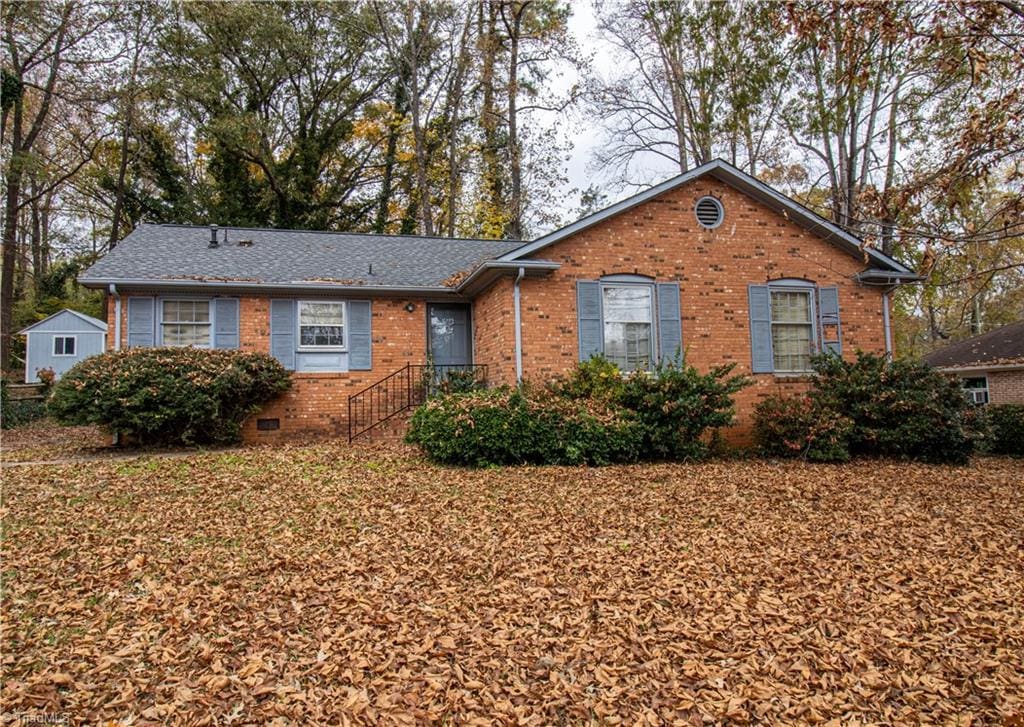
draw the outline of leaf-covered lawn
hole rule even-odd
[[[962,469],[865,462],[840,467],[750,462],[621,467],[458,470],[433,467],[403,448],[349,450],[340,444],[3,470],[3,701],[6,712],[66,713],[75,721],[120,720],[124,723],[409,722],[569,724],[776,721],[997,723],[1024,710],[1024,464],[991,458]]]

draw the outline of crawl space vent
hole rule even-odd
[[[708,229],[713,229],[717,227],[722,223],[724,216],[724,210],[719,200],[713,197],[705,196],[696,202],[695,212],[698,222],[704,227]]]

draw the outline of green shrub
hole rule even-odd
[[[11,399],[7,379],[0,379],[0,425],[4,429],[12,429],[20,427],[45,417],[46,413],[45,403],[38,399]]]
[[[436,396],[413,414],[407,441],[421,446],[431,458],[439,462],[479,466],[491,464],[604,464],[649,459],[694,459],[708,454],[707,430],[731,424],[733,414],[732,394],[747,383],[741,376],[729,376],[732,367],[721,367],[704,376],[684,364],[660,366],[654,373],[638,372],[624,377],[612,363],[598,357],[580,365],[574,372],[541,388],[500,389]]]
[[[990,453],[1018,456],[1024,456],[1024,405],[1016,404],[1005,404],[1001,405],[991,405],[985,408],[985,414],[990,430],[990,436],[987,448]]]
[[[642,452],[645,459],[691,460],[706,456],[709,448],[704,436],[707,431],[730,425],[735,413],[732,395],[749,384],[749,380],[741,376],[730,376],[734,364],[715,368],[706,374],[699,374],[696,369],[684,362],[659,365],[652,373],[635,372],[626,377],[622,390],[615,402],[634,413],[640,423],[643,436]]]
[[[435,396],[416,411],[411,419],[407,441],[419,445],[435,461],[450,464],[477,466],[512,464],[603,464],[636,460],[641,439],[637,424],[624,412],[593,402],[579,402],[552,396],[540,390],[502,388]]]
[[[883,356],[858,352],[857,360],[850,362],[833,355],[817,356],[814,363],[816,375],[811,398],[826,411],[847,416],[855,423],[850,438],[850,454],[903,458],[936,463],[965,463],[972,453],[978,436],[976,414],[957,381],[922,363],[901,360],[892,361]]]
[[[112,431],[134,436],[140,443],[158,444],[223,443],[237,441],[244,419],[259,410],[264,403],[288,389],[291,383],[289,374],[276,359],[264,354],[235,351],[185,348],[141,348],[106,353],[88,358],[76,365],[62,377],[55,387],[49,405],[50,412],[62,423],[101,425]]]
[[[850,459],[849,440],[853,430],[853,421],[846,416],[827,410],[809,397],[790,397],[772,396],[759,403],[755,409],[754,423],[755,435],[762,453],[774,457],[797,457],[820,462],[844,462]]]
[[[586,361],[578,364],[568,375],[552,379],[546,386],[553,395],[573,400],[590,399],[611,402],[618,401],[624,389],[624,377],[617,365],[602,356],[594,356]]]

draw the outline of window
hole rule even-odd
[[[623,371],[645,370],[650,369],[653,361],[652,289],[651,285],[604,285],[602,288],[604,355]]]
[[[962,378],[962,385],[968,398],[973,404],[982,405],[989,403],[989,394],[987,377],[983,377]]]
[[[178,347],[209,347],[211,342],[210,303],[204,300],[163,300],[162,305],[162,317],[161,324],[163,345]]]
[[[54,336],[54,356],[74,356],[76,349],[76,336]]]
[[[804,372],[811,370],[810,361],[814,348],[811,291],[780,289],[770,291],[771,328],[774,371],[785,373]]]
[[[300,346],[306,348],[342,348],[344,344],[345,303],[335,302],[315,302],[299,301],[299,338]]]

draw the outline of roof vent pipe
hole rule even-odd
[[[215,224],[210,224],[210,233],[211,235],[208,247],[212,249],[218,247],[218,240],[217,236],[218,226]]]

